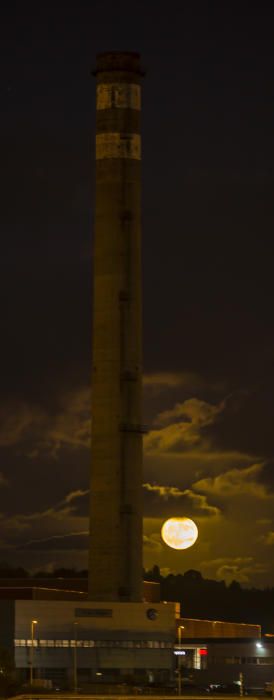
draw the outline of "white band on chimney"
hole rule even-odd
[[[141,90],[140,85],[125,83],[101,83],[97,85],[96,106],[97,110],[113,108],[128,108],[137,110],[141,110]]]
[[[131,134],[116,133],[104,132],[96,135],[96,159],[119,158],[141,160],[141,138],[139,134],[129,133]]]

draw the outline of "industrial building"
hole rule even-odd
[[[229,629],[223,628],[224,637],[206,636],[190,638],[183,638],[181,645],[175,645],[175,652],[178,656],[178,665],[181,671],[182,685],[186,682],[202,688],[214,684],[227,684],[238,683],[241,677],[246,690],[253,691],[258,691],[262,692],[266,683],[274,680],[274,639],[267,637],[259,637],[247,636],[249,626],[240,625],[234,636],[228,637]]]
[[[8,647],[13,654],[18,676],[24,682],[28,681],[31,669],[33,679],[48,679],[60,688],[73,687],[75,672],[77,676],[77,687],[88,686],[95,682],[117,683],[123,680],[147,683],[152,676],[157,678],[159,683],[166,684],[171,681],[176,609],[176,604],[170,603],[153,606],[149,603],[142,603],[142,610],[139,603],[124,603],[122,609],[120,603],[103,604],[99,602],[58,600],[22,600],[0,600],[1,629],[0,634],[0,644]]]
[[[54,687],[66,688],[79,687],[84,690],[99,685],[120,684],[125,682],[130,685],[176,687],[179,669],[181,674],[182,684],[190,682],[200,687],[216,682],[236,681],[243,672],[246,684],[259,688],[274,675],[274,639],[261,636],[261,626],[226,622],[198,620],[180,617],[179,604],[150,602],[121,604],[117,602],[102,603],[89,601],[85,592],[40,588],[0,588],[0,646],[8,648],[14,659],[18,679],[27,683],[31,674],[34,682],[49,680]]]

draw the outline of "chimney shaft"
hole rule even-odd
[[[140,601],[142,597],[142,442],[141,397],[142,366],[141,289],[141,146],[140,127],[141,105],[141,78],[140,59],[137,53],[103,53],[97,57],[96,78],[96,179],[93,287],[93,358],[92,381],[92,448],[90,526],[89,595],[92,600]]]

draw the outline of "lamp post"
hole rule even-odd
[[[36,620],[32,620],[31,623],[31,641],[30,660],[30,685],[34,684],[33,683],[33,667],[34,647],[34,626],[38,624],[38,621]]]
[[[181,696],[181,654],[179,653],[178,660],[179,658],[178,669],[178,695]],[[184,628],[184,626],[180,625],[178,628],[178,640],[179,652],[182,652],[181,651],[181,639],[182,631]]]
[[[78,641],[77,628],[78,622],[74,620],[74,645],[73,666],[73,682],[74,692],[77,693],[78,684],[77,673],[77,639]]]

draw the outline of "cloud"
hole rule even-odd
[[[63,503],[69,505],[71,510],[69,512],[80,515],[87,515],[89,511],[88,509],[89,489],[84,490],[78,489],[66,495],[64,499]]]
[[[260,484],[258,480],[264,465],[259,463],[240,469],[233,469],[213,477],[208,477],[198,481],[193,484],[193,489],[209,494],[224,498],[231,498],[237,496],[241,497],[245,494],[253,496],[257,499],[267,499],[272,497],[272,495],[264,484]]]
[[[255,575],[262,575],[268,572],[268,566],[254,561],[252,555],[247,557],[225,557],[201,562],[201,568],[206,572],[214,576],[218,579],[224,580],[229,583],[234,580],[244,584],[250,582]]]
[[[28,522],[38,519],[42,519],[48,517],[53,517],[57,519],[63,518],[69,515],[79,515],[79,502],[84,501],[86,506],[87,497],[89,493],[89,490],[83,490],[79,489],[66,495],[64,499],[60,501],[52,507],[49,508],[42,512],[38,512],[26,515],[17,516]],[[88,515],[88,508],[86,508],[86,515]]]
[[[159,413],[155,418],[154,423],[157,427],[149,432],[144,441],[145,453],[161,453],[177,451],[191,450],[195,447],[203,448],[204,452],[212,448],[204,433],[204,429],[214,422],[223,409],[224,403],[214,405],[195,398],[191,398],[182,403],[178,403],[171,409]]]
[[[63,499],[47,509],[26,514],[22,513],[9,516],[0,515],[0,526],[3,540],[1,544],[2,548],[12,549],[16,548],[39,549],[39,543],[41,543],[41,548],[45,550],[47,547],[47,543],[52,541],[54,549],[61,548],[62,539],[72,535],[76,536],[86,530],[88,523],[88,506],[87,501],[90,490],[83,490],[79,489],[67,494]],[[70,540],[65,540],[65,549],[69,548],[68,541]],[[28,535],[28,539],[26,542],[26,535]]]
[[[160,371],[156,373],[147,373],[143,375],[143,386],[146,392],[155,394],[159,394],[179,389],[189,392],[209,390],[215,392],[224,391],[224,382],[209,381],[196,372],[187,371],[179,372]]]
[[[43,422],[43,415],[39,408],[29,406],[25,403],[16,401],[13,403],[10,400],[0,407],[0,446],[3,447],[15,445],[19,444],[24,438],[30,430],[37,429],[40,427]]]
[[[159,533],[152,533],[148,535],[146,534],[143,535],[143,545],[145,550],[151,552],[156,552],[154,553],[160,552],[163,548],[161,538]]]
[[[66,395],[63,400],[63,410],[60,411],[49,424],[45,437],[45,442],[49,442],[57,450],[64,445],[76,448],[83,447],[90,447],[91,427],[91,419],[90,415],[91,409],[91,395],[88,387],[74,393]]]
[[[49,537],[38,539],[31,539],[20,546],[20,549],[28,550],[59,551],[70,550],[72,551],[81,549],[88,550],[88,541],[89,531],[82,531],[80,532],[71,532],[60,535],[53,535]]]
[[[76,391],[63,395],[58,402],[58,407],[52,415],[34,405],[30,406],[22,402],[7,403],[0,408],[0,447],[16,446],[31,459],[35,459],[42,453],[47,452],[56,457],[61,448],[67,447],[77,449],[90,447],[91,425],[90,411],[91,397],[89,388],[85,387]]]
[[[262,380],[254,383],[245,390],[236,391],[226,398],[226,403],[225,410],[220,417],[216,429],[214,425],[208,431],[210,436],[219,449],[231,449],[232,443],[236,450],[252,453],[255,462],[261,454],[264,459],[273,459],[273,410],[274,406],[273,401],[274,376],[271,368],[271,372],[265,371],[265,377],[263,377],[264,372],[262,372]]]
[[[204,382],[201,377],[194,373],[184,373],[160,372],[158,373],[145,374],[143,377],[143,384],[144,388],[157,393],[167,389],[182,388],[192,389],[193,390],[204,386]]]
[[[270,531],[262,538],[260,539],[265,543],[263,544],[270,545],[274,545],[274,531]]]
[[[155,484],[146,483],[143,485],[145,492],[145,496],[144,500],[145,504],[145,514],[149,517],[168,517],[174,515],[181,516],[189,516],[193,515],[203,517],[210,517],[220,515],[219,508],[209,504],[205,496],[195,493],[189,489],[181,490],[177,487],[173,486],[166,486]]]
[[[164,425],[174,419],[184,418],[189,423],[194,426],[199,426],[203,427],[212,423],[223,408],[223,404],[217,405],[213,405],[196,398],[193,398],[186,400],[182,403],[177,403],[174,407],[159,414],[155,420],[155,423],[159,425]]]

